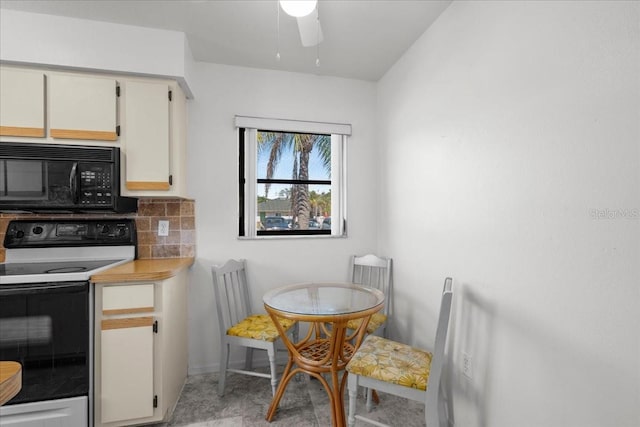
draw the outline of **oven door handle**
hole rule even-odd
[[[29,295],[41,293],[55,293],[84,291],[88,291],[87,282],[67,282],[63,283],[52,283],[30,284],[25,284],[4,286],[0,286],[0,296],[25,295]]]

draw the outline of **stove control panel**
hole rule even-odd
[[[134,219],[104,219],[36,220],[15,220],[10,222],[7,228],[4,243],[4,248],[50,247],[71,246],[128,246],[135,245],[137,240],[135,223]]]

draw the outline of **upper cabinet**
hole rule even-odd
[[[116,130],[117,104],[116,97],[117,83],[114,79],[60,74],[54,74],[49,77],[50,117],[50,135],[54,138],[90,140],[116,141],[118,137]]]
[[[167,84],[151,82],[136,82],[132,81],[126,83],[123,89],[123,121],[126,125],[123,129],[123,137],[126,153],[126,189],[131,190],[159,190],[166,191],[170,189],[171,174],[169,161],[170,149],[170,89]]]
[[[124,75],[104,75],[58,70],[40,70],[0,65],[0,141],[14,141],[55,144],[107,145],[120,147],[121,155],[121,192],[123,196],[142,197],[186,197],[186,149],[187,127],[186,96],[175,80]]]
[[[0,135],[5,136],[31,137],[40,138],[45,137],[45,76],[42,72],[10,69],[2,67],[0,71]]]
[[[186,197],[186,99],[183,92],[174,81],[125,80],[121,82],[121,132],[120,141],[124,156],[125,172],[121,187],[123,194],[129,196]]]

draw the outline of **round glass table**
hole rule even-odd
[[[267,292],[263,298],[265,310],[272,318],[289,353],[289,359],[266,416],[267,421],[272,420],[289,381],[298,373],[306,373],[319,380],[329,395],[332,413],[332,426],[345,426],[345,412],[342,398],[346,384],[347,373],[344,369],[364,338],[367,325],[372,315],[382,309],[384,304],[384,294],[378,290],[350,283],[304,283],[285,286]],[[280,317],[310,323],[307,334],[297,343],[291,341],[276,319]],[[356,330],[347,329],[347,323],[354,319],[363,319]],[[330,382],[325,379],[323,374],[330,376]]]

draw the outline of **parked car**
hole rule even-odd
[[[287,221],[285,218],[278,216],[274,216],[272,217],[266,217],[264,224],[265,230],[287,230],[289,226]]]
[[[326,229],[331,230],[331,217],[325,217],[323,221],[321,227],[321,229],[326,230]]]
[[[316,219],[309,219],[308,225],[308,229],[311,230],[316,230],[320,229],[320,225]],[[293,227],[295,229],[299,229],[299,224],[297,223],[295,223]]]

